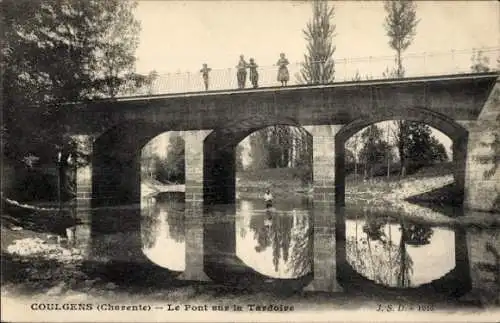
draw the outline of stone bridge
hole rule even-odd
[[[78,207],[93,207],[91,238],[103,233],[117,235],[114,244],[104,243],[106,258],[126,262],[144,262],[154,267],[141,250],[141,212],[137,209],[120,212],[120,205],[140,204],[141,198],[141,150],[152,138],[166,131],[185,131],[186,203],[186,221],[199,226],[186,231],[186,269],[182,279],[206,280],[205,269],[207,262],[205,237],[210,233],[200,219],[203,204],[233,203],[235,199],[235,146],[248,135],[265,127],[278,124],[302,127],[313,137],[313,180],[315,205],[334,205],[338,210],[344,203],[344,160],[346,140],[365,126],[381,121],[399,119],[423,122],[443,132],[453,140],[454,181],[457,194],[461,195],[467,208],[491,211],[499,208],[499,154],[500,90],[495,73],[476,74],[338,83],[322,85],[163,95],[102,100],[68,105],[61,108],[58,120],[66,125],[71,133],[92,141],[91,184],[83,178],[81,169],[77,173]],[[314,216],[314,278],[309,287],[315,290],[338,291],[342,264],[345,254],[341,236],[345,236],[342,218]],[[93,242],[94,248],[103,248],[99,242]],[[468,263],[459,259],[456,264]],[[116,211],[110,212],[107,205]]]
[[[133,97],[93,101],[63,106],[58,121],[65,123],[72,134],[87,136],[92,142],[92,184],[79,182],[79,198],[91,198],[96,206],[140,203],[140,149],[154,137],[166,131],[186,131],[186,201],[213,203],[232,203],[235,198],[235,147],[245,136],[265,127],[278,124],[304,127],[313,138],[314,201],[344,203],[344,143],[352,135],[367,125],[381,121],[399,119],[421,121],[443,132],[453,141],[454,176],[457,194],[463,194],[466,208],[492,210],[498,202],[498,187],[494,187],[498,177],[498,128],[499,103],[493,90],[496,85],[498,74],[494,73],[475,74],[337,83],[325,85],[284,87]]]

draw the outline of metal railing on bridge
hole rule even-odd
[[[472,66],[478,62],[472,60],[473,56],[480,52],[483,66],[488,66],[489,71],[499,71],[500,48],[483,48],[479,49],[455,50],[438,52],[403,54],[404,77],[417,77],[473,73]],[[387,74],[395,65],[395,56],[387,56],[377,57],[367,56],[359,57],[334,59],[335,67],[335,77],[333,82],[341,82],[361,80],[392,78]],[[150,84],[119,96],[149,95],[195,92],[206,91],[199,67],[196,72],[173,73],[159,74],[155,80]],[[236,72],[236,68],[228,68],[226,69],[212,69],[209,75],[209,91],[226,90],[237,90],[238,86]],[[278,66],[259,66],[257,70],[259,75],[258,87],[277,87],[281,85],[277,78]],[[295,85],[306,84],[299,79],[302,63],[289,63],[288,67],[290,78],[288,85]],[[246,88],[251,88],[252,86],[247,72]]]

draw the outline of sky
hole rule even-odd
[[[312,14],[311,1],[139,1],[135,13],[136,17],[141,23],[140,43],[136,53],[137,59],[136,71],[144,74],[156,69],[159,74],[182,72],[198,73],[202,64],[206,63],[215,70],[235,67],[240,54],[248,58],[253,56],[261,67],[275,64],[281,52],[285,53],[292,64],[302,61],[306,46],[302,31]],[[419,21],[415,38],[406,53],[430,53],[500,47],[500,1],[417,1],[417,17]],[[381,1],[331,1],[336,10],[333,22],[336,26],[334,57],[338,59],[374,56],[376,62],[366,63],[362,66],[345,63],[346,67],[337,66],[337,72],[347,78],[359,71],[362,76],[380,74],[385,68],[394,64],[393,57],[394,53],[389,46],[384,26],[385,10]],[[420,58],[404,60],[405,66],[410,73],[423,69],[436,71],[448,64],[448,69],[443,69],[443,74],[450,73],[451,63],[450,55],[436,56],[425,61]],[[471,53],[455,54],[453,64],[469,70]],[[451,140],[435,130],[434,133],[450,153]],[[164,147],[169,135],[157,139],[158,146]],[[376,57],[386,57],[378,63]],[[293,67],[289,69],[293,76]],[[275,74],[273,67],[272,78]]]
[[[290,62],[298,62],[302,60],[306,45],[302,31],[311,16],[311,3],[307,1],[139,1],[135,14],[142,26],[137,54],[137,72],[144,73],[154,70],[160,73],[198,71],[205,61],[213,69],[235,67],[240,54],[255,58],[257,63],[262,66],[275,64],[281,52],[285,52]],[[417,16],[420,20],[414,41],[407,52],[412,53],[433,52],[500,46],[500,3],[495,1],[417,1]],[[383,25],[385,14],[382,1],[332,1],[335,11],[336,34],[334,41],[336,48],[335,57],[339,58],[393,56]],[[464,59],[470,60],[469,53]]]

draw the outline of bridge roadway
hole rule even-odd
[[[84,133],[99,133],[125,122],[138,121],[150,123],[166,130],[193,130],[221,128],[234,122],[262,117],[279,120],[291,119],[302,125],[345,124],[360,118],[366,118],[373,114],[405,117],[405,109],[418,107],[442,114],[453,120],[472,120],[477,118],[498,74],[494,73],[483,73],[397,79],[390,79],[334,83],[322,85],[305,85],[224,91],[197,92],[177,94],[142,96],[97,100],[63,105],[58,120],[71,127],[72,131]]]

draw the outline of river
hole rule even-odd
[[[282,201],[275,201],[272,208],[266,208],[264,201],[243,199],[232,205],[221,205],[214,207],[192,207],[184,203],[184,193],[162,193],[143,200],[140,208],[108,209],[92,215],[93,226],[81,225],[76,228],[77,243],[96,261],[109,262],[117,261],[125,267],[135,262],[155,267],[157,271],[166,271],[178,279],[217,281],[226,284],[274,284],[289,285],[296,289],[303,289],[320,276],[321,283],[330,284],[370,290],[377,289],[384,291],[424,289],[429,292],[460,294],[476,289],[498,296],[498,288],[494,272],[486,270],[485,263],[498,267],[498,260],[489,249],[499,250],[498,230],[451,226],[438,226],[420,221],[414,222],[405,217],[368,209],[323,207],[305,198],[293,198]],[[95,232],[97,219],[102,223],[113,222],[112,229]],[[138,280],[144,279],[140,274],[132,272]],[[138,216],[140,220],[131,220]]]

